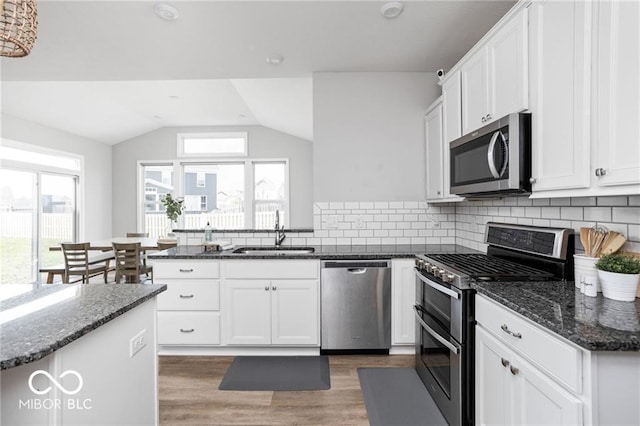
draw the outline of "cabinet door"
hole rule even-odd
[[[539,370],[519,357],[513,360],[516,403],[516,417],[512,424],[561,426],[578,425],[582,424],[582,403],[578,398],[562,388]]]
[[[513,352],[486,332],[482,327],[476,326],[476,362],[475,367],[476,425],[503,425],[512,424],[514,402],[512,388],[512,381],[509,370],[511,363],[515,356]]]
[[[450,76],[442,85],[443,120],[443,139],[447,148],[449,142],[462,136],[462,125],[461,88],[461,80],[460,73],[458,70],[454,75]]]
[[[317,280],[273,280],[271,284],[272,324],[272,344],[281,345],[319,345],[319,284]]]
[[[489,62],[489,76],[488,121],[500,118],[508,114],[528,109],[528,40],[527,36],[528,22],[528,11],[525,7],[518,15],[514,17],[492,37],[487,47]]]
[[[416,280],[414,272],[414,260],[397,260],[392,260],[392,344],[397,345],[415,345],[416,323],[413,311],[413,306],[416,302]]]
[[[640,29],[638,24],[640,20],[640,4],[636,1],[608,1],[599,3],[598,72],[598,93],[597,106],[598,136],[595,142],[597,146],[597,155],[593,164],[592,174],[600,167],[605,170],[605,174],[596,178],[597,185],[608,186],[640,183]]]
[[[461,68],[462,113],[462,135],[467,134],[479,128],[485,124],[486,117],[489,108],[488,103],[488,69],[487,50],[483,49],[465,63]]]
[[[531,61],[530,84],[530,98],[532,117],[532,175],[535,180],[533,191],[579,188],[587,188],[590,184],[589,168],[590,152],[590,34],[591,6],[588,2],[576,1],[538,1],[530,6],[530,55]]]
[[[262,280],[230,280],[223,283],[225,296],[223,308],[225,335],[224,343],[232,345],[267,345],[271,343],[271,286],[270,281]]]
[[[427,170],[426,171],[426,195],[427,199],[443,199],[443,153],[442,130],[442,103],[439,102],[429,111],[425,117],[426,159]]]
[[[449,143],[454,140],[462,136],[462,126],[461,85],[461,81],[460,72],[458,71],[443,83],[442,88],[443,143],[443,186],[444,198],[453,201],[458,201],[464,199],[450,193],[450,158]]]

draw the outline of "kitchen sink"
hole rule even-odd
[[[280,255],[303,254],[307,254],[314,253],[315,249],[312,247],[282,246],[281,247],[271,246],[257,246],[255,247],[240,247],[234,250],[233,253],[241,254],[254,255]]]

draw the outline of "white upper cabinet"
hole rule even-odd
[[[492,37],[487,46],[488,54],[490,84],[489,85],[488,113],[487,121],[500,118],[510,113],[522,111],[528,108],[529,99],[528,94],[528,10],[524,9],[509,21]]]
[[[607,1],[599,3],[598,30],[597,104],[597,152],[591,172],[597,186],[640,184],[640,3],[636,1]]]
[[[522,111],[528,108],[528,45],[527,32],[528,26],[527,9],[522,9],[518,14],[510,18],[487,40],[485,45],[463,63],[460,69],[461,79],[462,121],[462,135],[467,134],[492,121],[510,113]]]
[[[489,108],[489,95],[488,62],[486,49],[482,49],[480,52],[468,60],[461,68],[462,90],[462,133],[467,134],[480,127],[486,122]]]
[[[440,98],[430,108],[425,117],[426,158],[426,165],[427,169],[426,178],[426,194],[427,200],[434,199],[442,199],[444,194],[443,175],[443,167],[444,163],[443,154],[444,148],[443,144],[442,117],[442,103]]]
[[[531,58],[530,81],[532,123],[532,197],[554,197],[640,194],[640,64],[640,3],[633,1],[562,1],[534,1],[530,9],[530,46]]]
[[[530,23],[532,142],[532,158],[533,192],[538,191],[573,188],[584,188],[589,186],[589,165],[590,109],[590,54],[588,46],[591,11],[589,3],[578,1],[537,1],[530,8]]]

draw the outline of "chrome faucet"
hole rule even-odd
[[[280,246],[282,242],[286,237],[284,230],[284,225],[280,226],[279,214],[279,210],[276,210],[275,215],[275,232],[276,230],[275,239],[275,246],[278,247]]]

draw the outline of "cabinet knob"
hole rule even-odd
[[[492,115],[490,113],[486,115],[486,121],[488,121],[492,119]]]
[[[438,195],[441,195],[441,191],[439,189],[437,192]]]
[[[269,291],[269,286],[265,286],[265,291]]]
[[[481,122],[485,123],[487,121],[486,116],[484,116],[481,118]]]
[[[606,174],[606,169],[602,168],[597,168],[595,171],[595,175],[598,177],[605,176]]]
[[[277,290],[277,287],[276,286],[272,286],[272,290],[275,291]]]
[[[501,362],[504,367],[508,367],[510,364],[511,363],[507,360],[503,358],[501,358]]]
[[[510,369],[511,372],[514,376],[518,374],[519,373],[519,369],[513,366],[511,366]]]
[[[530,184],[535,184],[537,180],[535,177],[531,177],[529,180]]]

